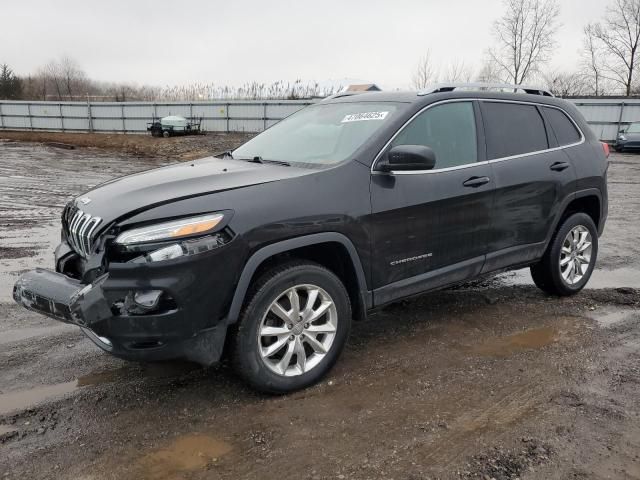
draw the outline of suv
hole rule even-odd
[[[627,127],[620,130],[614,145],[616,151],[621,152],[625,150],[636,150],[640,149],[640,122],[629,124]]]
[[[207,366],[219,361],[224,351],[238,372],[255,388],[272,393],[288,392],[315,383],[331,368],[346,343],[352,320],[364,319],[368,311],[406,297],[463,282],[488,273],[530,266],[536,286],[553,295],[572,295],[584,288],[592,272],[607,214],[607,152],[573,105],[539,90],[511,86],[511,93],[492,91],[489,85],[460,87],[449,84],[418,93],[385,92],[337,95],[297,112],[231,152],[191,162],[176,164],[110,181],[69,202],[62,215],[62,241],[55,251],[55,271],[40,269],[23,274],[13,289],[16,302],[63,322],[76,324],[102,349],[121,358],[143,361],[185,358]]]

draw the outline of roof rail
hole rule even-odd
[[[369,92],[359,91],[343,91],[330,96],[324,98],[322,101],[326,101],[338,98],[356,95],[364,93],[368,93]]]
[[[555,96],[548,90],[537,87],[511,84],[495,83],[472,82],[470,83],[442,83],[431,85],[419,91],[417,95],[421,96],[434,93],[449,92],[459,89],[495,90],[511,90],[515,93],[522,92],[529,94],[553,97]]]

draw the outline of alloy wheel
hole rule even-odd
[[[592,252],[592,239],[591,234],[585,226],[577,225],[569,231],[562,244],[559,265],[562,277],[567,284],[572,285],[576,284],[581,281],[588,270],[591,262]]]
[[[309,284],[302,284],[290,288],[280,294],[271,304],[262,318],[258,331],[258,345],[260,357],[266,366],[276,374],[284,376],[297,376],[309,371],[319,364],[330,350],[335,338],[338,319],[336,306],[330,295],[322,288]]]

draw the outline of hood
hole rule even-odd
[[[112,180],[102,184],[78,197],[74,201],[78,208],[95,217],[101,217],[103,227],[113,221],[162,204],[193,197],[265,183],[272,182],[313,173],[312,169],[255,163],[238,160],[209,157],[195,161],[186,162],[150,170]]]
[[[627,141],[636,141],[640,140],[640,133],[626,133],[622,134],[624,135]]]

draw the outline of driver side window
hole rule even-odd
[[[477,161],[477,142],[475,116],[472,102],[453,102],[435,106],[424,111],[407,125],[392,142],[391,147],[399,145],[423,145],[431,148],[436,156],[435,169],[439,169],[469,164]]]

